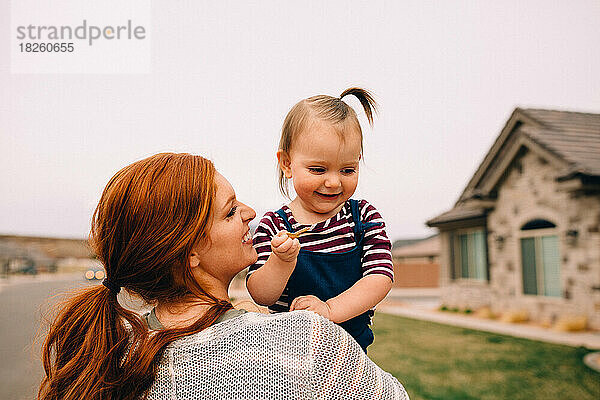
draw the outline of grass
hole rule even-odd
[[[374,320],[375,343],[369,347],[369,355],[380,367],[394,375],[404,385],[412,400],[444,400],[541,399],[552,398],[585,400],[589,399],[600,400],[600,374],[586,367],[581,359],[589,350],[517,338],[378,313]]]

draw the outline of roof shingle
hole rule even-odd
[[[540,124],[540,128],[527,130],[526,134],[533,140],[562,158],[570,164],[570,170],[593,176],[600,176],[600,114],[583,113],[551,110],[529,109],[521,109],[522,112]]]

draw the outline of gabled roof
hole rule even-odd
[[[529,134],[531,139],[558,155],[570,164],[571,170],[587,175],[600,176],[600,114],[596,114],[572,112],[532,109],[520,110],[540,123],[546,129],[534,129]]]
[[[485,216],[486,212],[485,208],[479,207],[456,207],[439,215],[427,221],[427,225],[431,226],[435,226],[439,224],[445,224],[451,222],[460,220],[461,221],[473,219],[477,219]]]
[[[428,221],[426,225],[433,226],[447,225],[458,221],[475,220],[484,216],[493,205],[488,203],[493,200],[493,192],[509,165],[520,153],[524,147],[537,153],[559,169],[558,181],[580,177],[598,182],[600,177],[600,114],[536,109],[526,109],[516,108],[511,115],[504,127],[452,209]]]
[[[439,235],[435,235],[430,237],[412,244],[408,245],[398,248],[392,250],[393,257],[427,257],[438,256],[440,251],[440,239]]]
[[[459,198],[457,204],[469,198],[480,195],[485,196],[499,177],[501,171],[495,174],[489,172],[490,167],[501,163],[514,154],[510,154],[510,146],[514,151],[518,150],[515,144],[538,148],[548,158],[560,167],[562,177],[567,178],[579,175],[600,177],[600,114],[536,109],[526,109],[516,108],[503,129]]]
[[[407,239],[399,239],[395,240],[392,244],[392,250],[394,249],[398,249],[402,247],[408,246],[422,241],[427,239],[430,237],[425,237],[427,238]]]

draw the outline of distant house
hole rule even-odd
[[[439,287],[439,265],[440,239],[438,235],[419,240],[403,240],[395,241],[392,251],[395,278],[394,287],[410,288],[411,287]]]
[[[89,247],[86,240],[8,235],[0,235],[0,275],[22,272],[53,272],[83,269],[97,264],[93,253]]]
[[[439,228],[441,243],[441,284],[444,288],[442,301],[448,306],[474,309],[488,305],[495,313],[513,310],[525,310],[532,320],[549,323],[562,316],[585,315],[590,327],[600,329],[600,114],[516,108],[493,145],[452,209],[428,221],[427,226]]]

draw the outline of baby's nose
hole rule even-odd
[[[340,185],[341,180],[340,182],[339,176],[338,178],[337,175],[329,175],[331,176],[327,176],[325,180],[325,186],[328,187],[333,187],[333,188],[341,186]]]

